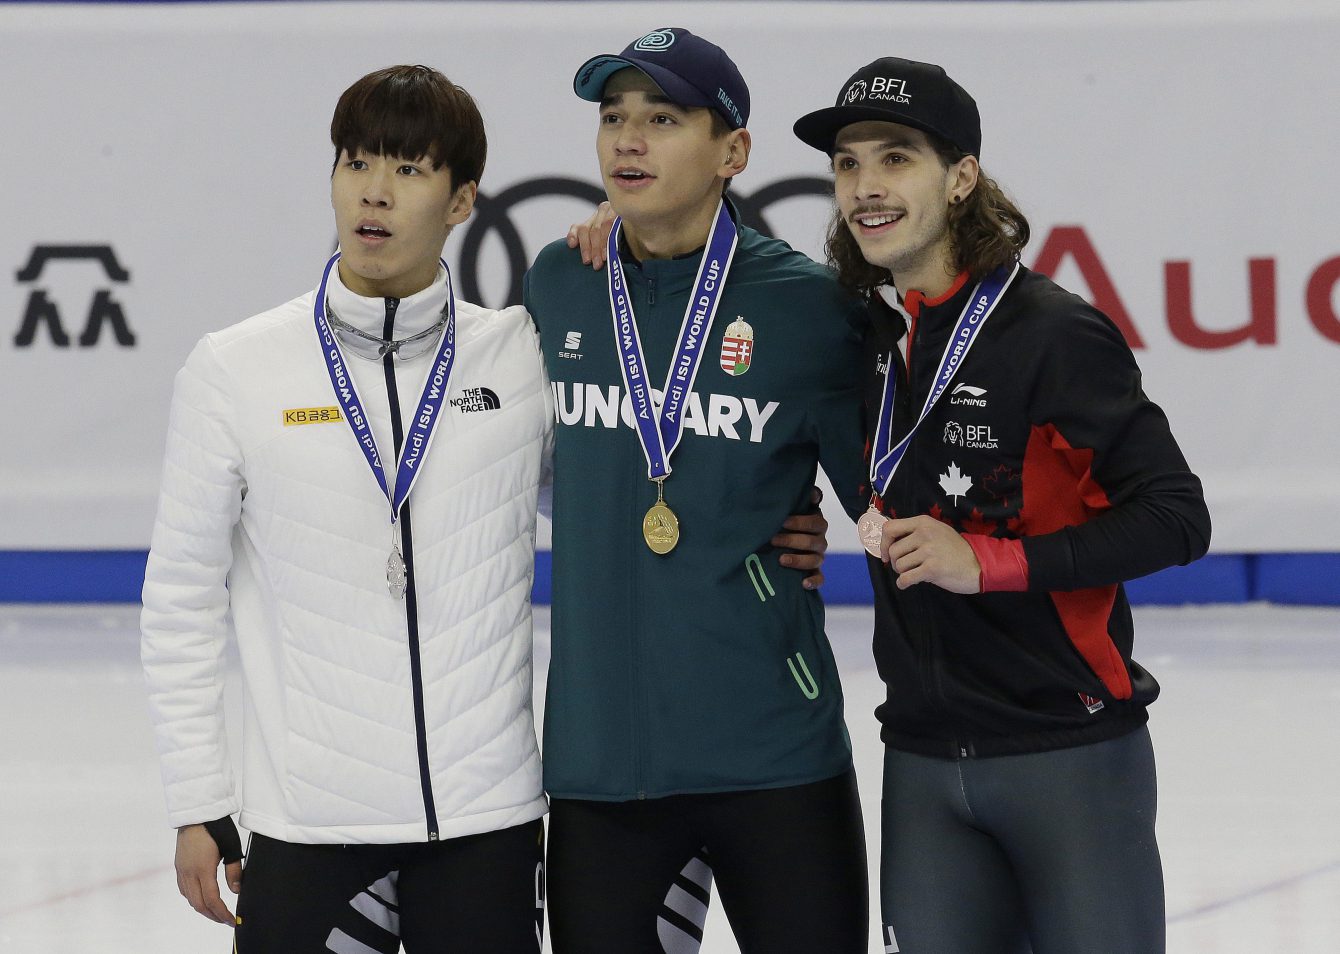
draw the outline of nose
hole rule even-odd
[[[631,122],[625,122],[619,126],[614,141],[614,147],[617,155],[640,155],[646,152],[646,141],[640,130]]]
[[[878,165],[862,164],[857,171],[855,186],[855,197],[861,201],[875,200],[884,198],[887,193],[886,187]]]
[[[362,183],[363,187],[361,199],[361,204],[365,207],[387,208],[392,204],[391,173],[386,169],[374,166],[364,178]]]

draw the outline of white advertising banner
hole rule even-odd
[[[1330,164],[1340,152],[1335,90],[1340,87],[1340,3],[1259,4],[1198,1],[1166,3],[418,3],[6,6],[0,9],[0,95],[3,99],[6,228],[0,232],[0,549],[145,548],[149,542],[172,378],[197,338],[313,288],[335,239],[328,194],[330,113],[341,91],[366,72],[401,61],[434,65],[475,94],[487,121],[490,149],[477,215],[451,237],[446,251],[464,295],[496,307],[518,301],[527,260],[589,211],[600,190],[593,149],[597,108],[572,94],[573,73],[584,60],[661,26],[682,25],[725,46],[751,85],[754,156],[732,191],[748,219],[817,257],[830,205],[826,161],[789,132],[796,116],[831,103],[851,72],[882,55],[937,61],[976,97],[983,116],[983,167],[1019,201],[1034,230],[1024,261],[1098,304],[1123,328],[1212,505],[1216,552],[1340,551],[1340,387],[1340,191]],[[834,546],[855,550],[855,538],[839,527]]]

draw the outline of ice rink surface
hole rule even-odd
[[[1150,717],[1160,779],[1159,833],[1167,880],[1169,947],[1171,954],[1334,954],[1340,944],[1340,610],[1239,605],[1191,609],[1137,608],[1137,658],[1159,678],[1164,690]],[[177,894],[171,863],[173,839],[166,822],[138,660],[137,607],[0,606],[0,690],[4,715],[0,778],[0,950],[37,954],[224,954],[230,947],[228,929],[201,919]],[[869,652],[870,609],[830,609],[829,632],[841,664],[874,870],[877,866],[881,748],[872,711],[883,693]],[[737,950],[715,898],[702,952],[721,954]],[[541,705],[548,641],[548,612],[537,611],[537,705]],[[870,952],[883,952],[872,923]]]

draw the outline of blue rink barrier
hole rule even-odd
[[[1133,605],[1176,605],[1265,601],[1278,604],[1340,606],[1340,553],[1282,553],[1274,554],[1212,554],[1186,567],[1174,567],[1126,584]],[[147,553],[141,550],[101,550],[93,551],[0,551],[0,603],[134,603],[140,598]],[[870,604],[872,597],[864,554],[830,553],[824,565],[825,581],[822,592],[829,605]],[[538,552],[533,596],[535,603],[546,604],[551,600],[551,553]]]

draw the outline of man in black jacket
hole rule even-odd
[[[980,167],[980,120],[974,100],[938,66],[885,57],[855,73],[832,106],[804,116],[794,126],[800,139],[832,156],[837,206],[827,251],[842,280],[870,302],[872,320],[865,348],[872,503],[859,525],[876,594],[875,653],[889,693],[878,713],[886,746],[881,880],[886,950],[922,954],[1102,951],[1106,954],[1155,954],[1164,950],[1163,884],[1154,832],[1155,774],[1145,708],[1159,694],[1156,680],[1131,658],[1132,620],[1122,582],[1204,555],[1211,531],[1200,485],[1173,438],[1163,412],[1144,395],[1135,358],[1113,322],[1091,306],[1017,263],[1029,235],[1027,220]]]

